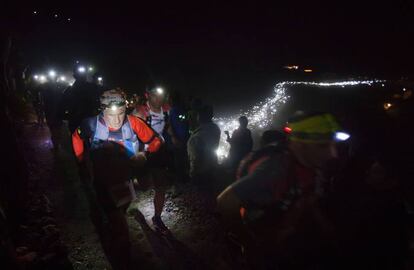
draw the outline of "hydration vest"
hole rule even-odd
[[[101,115],[96,116],[98,117],[93,117],[86,120],[86,127],[89,143],[89,149],[94,150],[98,149],[106,142],[114,142],[119,144],[123,146],[125,150],[128,157],[132,157],[134,155],[138,152],[140,143],[135,133],[132,129],[127,116],[121,128],[115,131],[110,131],[106,125]]]
[[[153,121],[152,117],[150,113],[150,108],[148,104],[143,105],[139,106],[138,112],[142,115],[144,116],[144,118],[143,120],[151,127],[152,127]],[[169,108],[167,105],[163,105],[162,108],[165,123],[164,130],[164,131],[168,128],[168,124],[169,114],[168,115]],[[160,135],[162,135],[161,133]]]

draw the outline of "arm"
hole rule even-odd
[[[80,136],[81,131],[78,127],[72,135],[72,146],[76,157],[79,162],[84,160],[84,143],[81,137]]]
[[[128,118],[132,128],[138,137],[143,143],[148,145],[148,152],[152,153],[158,151],[162,144],[162,141],[154,130],[145,123],[142,119],[132,116],[128,116]]]
[[[233,189],[231,185],[217,197],[217,208],[221,216],[221,220],[222,220],[225,231],[230,233],[236,235],[238,241],[245,247],[254,247],[254,240],[251,234],[243,223],[241,216],[242,203]]]
[[[223,191],[217,198],[217,207],[222,217],[223,221],[227,227],[231,228],[235,226],[240,225],[242,222],[240,214],[240,208],[242,207],[242,203],[238,197],[235,193],[232,186],[230,186]]]

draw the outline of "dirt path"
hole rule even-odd
[[[189,185],[182,184],[172,187],[168,192],[165,209],[162,218],[173,234],[168,237],[163,237],[152,229],[150,220],[153,214],[152,191],[139,192],[137,201],[131,204],[130,210],[137,207],[144,215],[146,222],[142,220],[137,221],[132,215],[128,215],[132,244],[133,259],[138,268],[143,269],[232,269],[230,257],[224,242],[223,234],[217,221],[213,214],[206,211],[202,195]],[[66,134],[63,147],[57,152],[53,151],[47,128],[35,128],[28,125],[25,130],[25,137],[34,157],[32,169],[32,178],[37,180],[40,188],[44,190],[52,202],[56,218],[61,231],[61,237],[68,250],[68,256],[74,269],[110,269],[88,214],[88,204],[78,177],[77,166],[70,150],[70,143],[68,134]]]

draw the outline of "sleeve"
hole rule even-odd
[[[78,161],[82,161],[83,160],[84,148],[84,143],[80,135],[81,131],[82,130],[78,127],[74,132],[72,135],[72,146],[76,157]]]
[[[238,181],[231,185],[232,189],[237,196],[245,207],[261,207],[272,204],[274,200],[272,185],[272,182],[275,176],[272,169],[272,165],[271,160],[267,160],[258,166],[258,168],[251,174],[247,175],[243,177]]]
[[[141,119],[137,117],[132,116],[128,116],[128,117],[131,127],[138,137],[143,143],[148,145],[148,146],[147,150],[150,152],[154,152],[158,151],[162,144],[162,141],[154,130],[150,127]]]

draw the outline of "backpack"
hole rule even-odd
[[[280,154],[284,151],[284,147],[280,146],[273,145],[269,145],[269,146],[264,147],[250,153],[241,161],[236,173],[236,179],[240,179],[240,178],[249,174],[253,172],[257,167],[259,165],[263,162],[269,159],[273,156]]]

